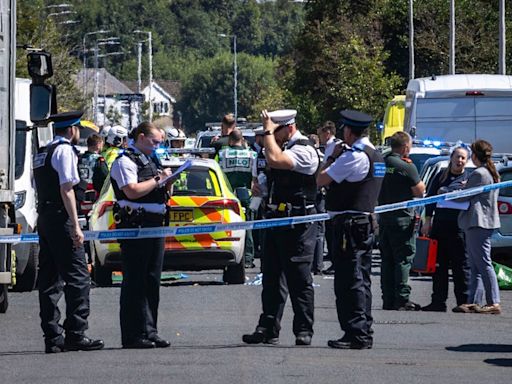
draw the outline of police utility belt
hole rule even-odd
[[[167,226],[169,225],[169,208],[170,207],[166,206],[166,214],[161,213],[147,212],[144,208],[140,207],[135,209],[129,206],[122,207],[117,203],[115,203],[113,208],[114,216],[113,214],[114,222],[118,225],[133,227],[140,227],[147,223],[152,223]]]
[[[292,203],[280,203],[278,204],[267,204],[266,218],[274,218],[296,216],[303,216],[309,214],[314,213],[315,204],[295,205],[290,204]]]

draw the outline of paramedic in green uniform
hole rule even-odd
[[[244,146],[242,132],[235,128],[228,136],[228,147],[224,148],[219,151],[219,165],[226,175],[233,189],[240,188],[245,188],[251,190],[253,164],[256,160],[257,155],[256,152]],[[252,232],[248,229],[246,233],[245,252],[245,264],[246,268],[254,268],[254,246]],[[252,220],[253,216],[252,212],[249,208],[249,198],[245,201],[240,201],[246,210],[246,220]]]
[[[379,214],[379,243],[381,255],[381,285],[384,310],[419,310],[420,306],[409,300],[411,288],[408,283],[410,269],[415,251],[415,214],[413,208],[390,211]],[[412,144],[412,138],[406,132],[397,132],[390,137],[391,153],[385,156],[386,171],[378,200],[379,205],[394,203],[411,200],[415,197],[423,197],[425,186],[421,180],[416,167],[408,157]]]

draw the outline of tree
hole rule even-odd
[[[339,120],[339,110],[350,108],[362,110],[377,118],[382,115],[386,103],[399,88],[401,80],[395,73],[387,73],[383,63],[389,56],[384,50],[377,34],[378,28],[371,30],[363,24],[356,25],[352,22],[358,18],[354,15],[349,18],[340,12],[333,12],[323,15],[321,19],[310,18],[296,44],[295,49],[291,56],[295,72],[290,85],[294,94],[301,98],[302,105],[308,109],[304,113],[312,118],[304,123],[312,128],[324,120]],[[320,12],[317,7],[314,12]]]
[[[82,98],[82,94],[77,88],[74,79],[70,74],[76,74],[80,67],[80,63],[75,58],[70,55],[71,50],[64,35],[65,31],[62,28],[58,29],[52,18],[43,17],[46,11],[43,6],[44,4],[42,0],[33,1],[23,0],[18,2],[17,7],[17,44],[42,48],[52,54],[53,68],[54,76],[47,81],[56,86],[57,92],[57,104],[60,110],[82,109],[84,102]],[[16,76],[21,77],[28,78],[27,59],[25,55],[18,48],[16,67]]]

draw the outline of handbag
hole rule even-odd
[[[438,241],[428,237],[420,236],[416,238],[416,250],[412,266],[412,270],[416,272],[423,273],[435,273],[436,268]]]

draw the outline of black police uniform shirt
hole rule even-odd
[[[409,158],[402,158],[398,153],[391,153],[385,156],[386,171],[378,201],[380,205],[393,203],[410,200],[414,198],[411,188],[417,185],[421,181],[416,167]],[[405,209],[396,210],[379,214],[379,219],[382,220],[407,217],[412,218],[414,214],[414,210],[405,208]]]
[[[111,176],[116,182],[120,189],[129,184],[138,183],[138,166],[127,156],[119,156],[112,165],[111,172]],[[165,214],[165,204],[155,203],[140,203],[127,200],[121,200],[117,202],[121,208],[128,206],[133,209],[143,208],[148,212]],[[138,154],[147,158],[148,157],[141,152],[134,146],[130,145],[129,148]],[[149,157],[147,161],[152,161]]]

